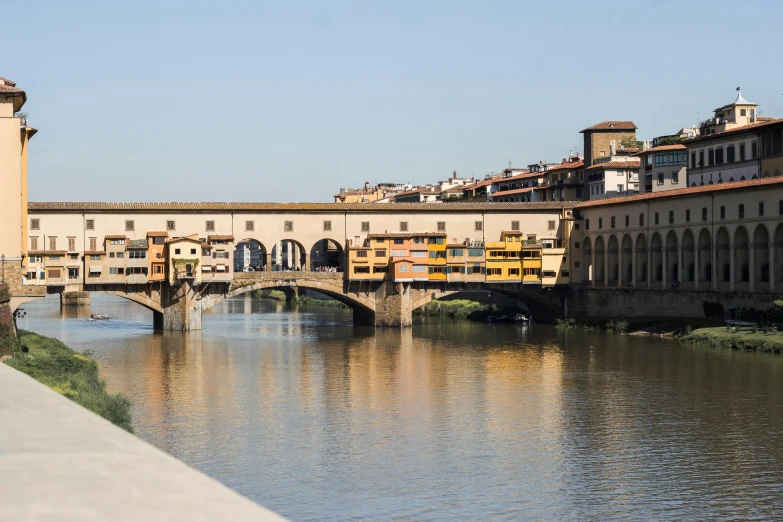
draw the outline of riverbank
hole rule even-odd
[[[493,304],[484,304],[476,301],[460,299],[455,299],[451,300],[434,300],[419,308],[413,311],[414,315],[435,316],[442,316],[481,322],[485,322],[490,315],[502,316],[503,315],[511,316],[526,312],[518,308],[501,307]]]
[[[592,331],[608,331],[633,335],[643,335],[669,337],[676,337],[690,332],[697,328],[714,326],[719,323],[712,319],[652,317],[640,318],[605,318],[595,317],[593,318],[570,318],[557,321],[557,327],[564,329],[574,329]]]
[[[280,290],[272,289],[262,289],[258,290],[251,291],[251,296],[258,298],[270,299],[280,301],[285,301],[286,297],[285,293]]]
[[[711,328],[701,328],[693,331],[681,337],[681,341],[694,343],[699,345],[769,353],[783,353],[783,332],[766,332],[756,329],[741,330],[737,332],[733,331],[727,331],[726,327],[713,327]]]
[[[80,354],[71,349],[57,339],[41,336],[25,330],[19,330],[18,335],[20,346],[12,358],[8,358],[3,362],[19,371],[26,374],[80,405],[132,433],[130,401],[121,394],[112,394],[106,391],[106,383],[99,378],[98,365],[85,354]]]

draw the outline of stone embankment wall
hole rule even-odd
[[[10,305],[10,293],[8,285],[0,284],[0,359],[4,356],[12,355],[18,343],[13,315]]]
[[[720,303],[727,309],[742,306],[759,309],[767,309],[773,306],[777,294],[765,293],[734,293],[640,289],[580,288],[570,292],[568,296],[568,315],[575,318],[586,317],[619,318],[646,317],[705,318],[704,303]]]

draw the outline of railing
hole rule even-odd
[[[259,272],[234,272],[234,282],[276,281],[280,280],[289,281],[294,281],[298,279],[319,280],[327,280],[332,281],[344,279],[344,273],[340,272],[326,272],[304,271],[263,271]]]

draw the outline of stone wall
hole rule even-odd
[[[8,285],[0,285],[0,359],[4,356],[12,355],[17,345],[17,340],[15,324],[13,318],[13,314],[10,305],[10,293]]]
[[[743,306],[759,309],[766,309],[772,306],[778,295],[769,293],[734,293],[645,289],[614,289],[581,287],[570,292],[568,296],[569,317],[631,318],[637,317],[704,318],[704,302],[721,303],[726,309]]]

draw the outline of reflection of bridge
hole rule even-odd
[[[366,282],[352,282],[344,279],[341,273],[284,271],[280,272],[260,272],[236,273],[231,284],[219,284],[192,286],[186,281],[177,287],[161,286],[159,290],[149,288],[136,292],[123,288],[116,289],[99,286],[83,285],[83,291],[99,291],[127,299],[146,307],[154,313],[155,327],[171,330],[190,330],[201,329],[202,313],[225,300],[251,291],[265,289],[308,289],[323,293],[351,307],[354,314],[354,324],[372,326],[411,326],[413,310],[425,305],[433,299],[464,291],[489,290],[537,303],[537,309],[547,314],[557,315],[560,310],[561,296],[557,293],[528,285],[452,283],[396,283],[392,281]]]

